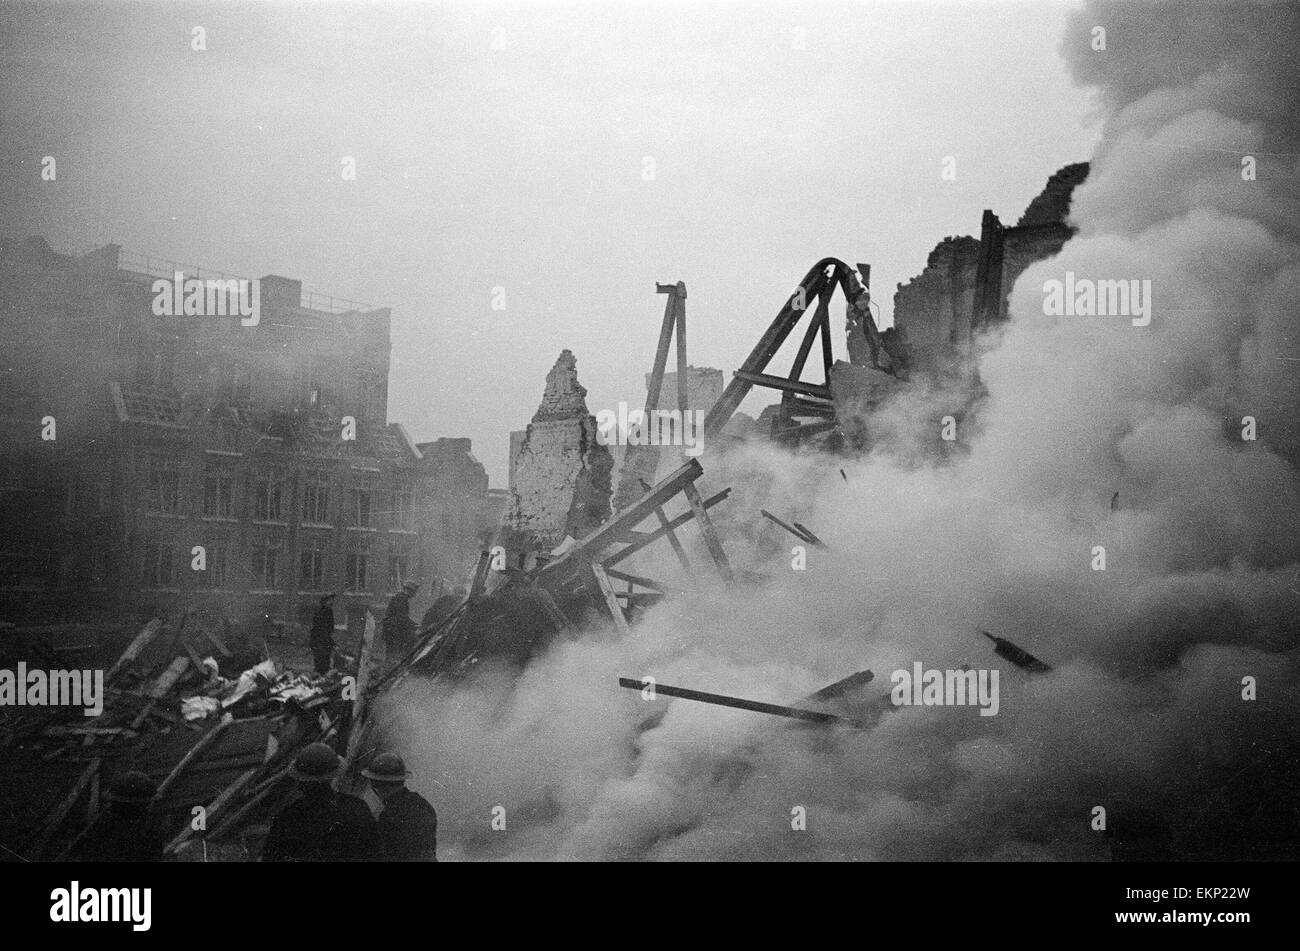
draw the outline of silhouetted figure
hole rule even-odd
[[[333,862],[367,861],[375,857],[376,825],[369,808],[359,798],[334,791],[332,783],[342,768],[342,762],[336,753],[324,743],[312,743],[298,754],[290,774],[298,783],[298,796],[274,818],[262,854],[262,862],[320,861]]]
[[[327,594],[321,598],[318,608],[313,616],[309,641],[314,661],[314,668],[317,675],[323,675],[331,669],[334,647],[334,637],[335,617],[333,611],[334,594]]]
[[[414,582],[408,581],[403,584],[402,589],[390,599],[383,624],[383,630],[387,655],[390,661],[398,660],[406,656],[414,646],[415,624],[410,615],[410,601],[420,586]]]
[[[384,805],[378,817],[378,860],[391,862],[436,861],[437,833],[437,814],[433,807],[419,794],[404,787],[410,775],[400,757],[391,753],[382,753],[361,773]]]

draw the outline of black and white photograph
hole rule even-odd
[[[0,861],[63,883],[33,915],[53,922],[146,921],[137,896],[111,902],[104,862],[160,884],[196,874],[162,864],[329,863],[331,876],[439,881],[446,863],[890,863],[897,867],[1160,864],[1174,875],[1127,874],[1091,908],[1117,930],[1130,912],[1241,936],[1240,876],[1177,876],[1185,862],[1265,868],[1300,856],[1300,4],[1185,0],[999,0],[655,2],[5,0],[0,12]]]

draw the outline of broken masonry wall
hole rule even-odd
[[[566,348],[548,374],[544,396],[514,455],[514,481],[498,542],[506,549],[510,565],[518,564],[519,555],[537,551],[550,551],[568,535],[579,539],[609,518],[613,459],[609,449],[596,440],[596,421],[587,408],[585,388],[577,381],[575,356]]]

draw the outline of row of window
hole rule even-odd
[[[225,551],[218,545],[205,548],[203,570],[196,569],[192,550],[170,544],[150,541],[143,545],[141,584],[145,587],[178,587],[185,572],[195,572],[201,587],[225,588],[232,582]],[[249,560],[250,584],[255,589],[279,590],[291,582],[282,548],[274,544],[262,544],[252,548]],[[347,591],[367,592],[377,579],[374,573],[379,559],[365,549],[346,552],[344,559],[344,586]],[[308,591],[324,591],[329,554],[321,548],[309,548],[300,552],[297,581],[298,589]],[[411,556],[404,552],[393,552],[387,558],[387,585],[391,591],[411,578]]]
[[[224,354],[207,357],[208,371],[208,389],[213,395],[236,402],[267,401],[279,403],[290,397],[304,405],[318,408],[326,398],[325,381],[337,379],[337,371],[313,359],[304,360],[295,368],[291,390],[284,379],[262,369],[252,368]],[[150,341],[151,346],[142,346],[135,365],[134,379],[137,384],[168,389],[175,388],[180,374],[180,354],[174,343]],[[382,378],[369,371],[357,379],[354,394],[357,410],[363,419],[382,420],[384,415]]]
[[[379,518],[386,515],[389,528],[414,530],[414,492],[410,486],[383,493],[368,485],[355,485],[348,489],[339,517],[346,524],[359,527],[379,527]],[[163,514],[182,514],[182,468],[173,459],[157,458],[149,463],[145,503],[147,511]],[[285,475],[265,472],[253,481],[252,513],[254,520],[276,522],[289,520],[292,493]],[[240,475],[231,469],[212,467],[204,473],[201,507],[203,517],[237,518],[235,485]],[[300,518],[304,523],[331,524],[331,479],[329,473],[311,473],[304,478],[300,500]],[[388,503],[386,511],[375,504],[381,497]]]

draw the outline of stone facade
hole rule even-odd
[[[354,627],[407,577],[426,583],[464,558],[424,539],[439,527],[438,506],[464,507],[428,484],[440,471],[386,415],[390,311],[312,298],[288,277],[261,278],[261,323],[242,327],[237,317],[158,317],[152,310],[154,279],[171,277],[171,269],[128,258],[113,244],[81,257],[56,253],[41,239],[30,239],[0,252],[0,329],[6,344],[0,380],[0,616],[13,620],[51,620],[176,612],[183,607],[242,621],[303,622],[325,590],[343,592],[336,607]],[[57,420],[57,439],[39,438],[45,417]],[[486,492],[486,479],[465,483],[465,492]],[[345,436],[345,416],[356,424]]]

